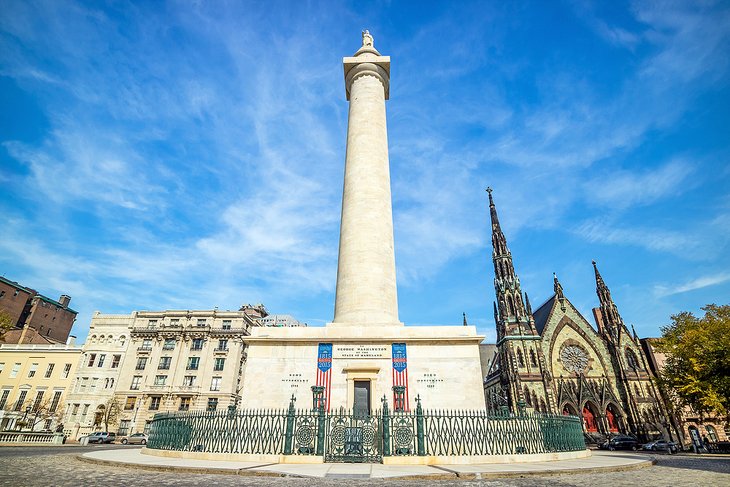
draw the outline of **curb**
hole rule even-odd
[[[492,479],[507,478],[538,477],[543,477],[565,475],[592,474],[597,473],[619,472],[637,470],[650,467],[658,463],[655,458],[650,460],[643,460],[635,464],[616,466],[603,466],[599,467],[546,470],[542,471],[509,472],[487,472],[465,473],[453,472],[457,478],[464,480]],[[436,467],[448,471],[452,471],[445,467]]]
[[[398,476],[379,478],[368,478],[368,480],[375,480],[384,481],[395,480],[399,481],[406,480],[420,481],[425,480],[469,480],[532,477],[540,477],[628,471],[651,467],[657,463],[656,459],[649,459],[630,465],[552,470],[516,472],[487,472],[461,473],[442,466],[431,466],[444,472],[442,474]],[[75,459],[86,463],[118,467],[122,467],[152,471],[163,472],[248,476],[287,478],[321,478],[312,476],[256,470],[251,470],[260,466],[238,469],[227,469],[212,467],[182,467],[147,464],[130,463],[97,459],[78,454]]]

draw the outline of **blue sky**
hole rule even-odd
[[[633,322],[641,336],[655,336],[673,313],[730,301],[730,97],[730,5],[726,2],[212,2],[44,2],[5,0],[0,13],[0,273],[52,297],[69,293],[79,314],[73,333],[85,338],[93,311],[124,313],[142,309],[236,309],[243,303],[263,302],[271,312],[288,313],[314,326],[332,320],[347,116],[341,60],[358,50],[361,29],[369,28],[381,53],[391,56],[391,99],[387,102],[400,314],[406,324],[460,324],[462,311],[490,339],[495,336],[491,304],[494,298],[486,187],[491,185],[520,279],[535,308],[552,294],[552,272],[557,272],[567,296],[591,322],[590,309],[597,305],[591,260],[595,258],[627,325]]]

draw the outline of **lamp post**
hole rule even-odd
[[[25,426],[27,426],[27,417],[31,410],[31,407],[29,406],[28,405],[25,409],[25,413],[22,421]]]

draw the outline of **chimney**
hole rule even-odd
[[[70,296],[64,294],[60,296],[59,301],[63,308],[68,308],[71,298]]]
[[[76,336],[70,335],[69,334],[66,345],[72,347],[76,345]]]

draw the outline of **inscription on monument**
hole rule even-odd
[[[417,382],[426,386],[426,388],[435,388],[437,383],[445,382],[444,380],[439,378],[437,374],[433,373],[426,373],[428,374],[423,374],[421,379],[417,379]]]
[[[290,383],[290,388],[298,388],[300,383],[304,383],[307,381],[302,378],[302,374],[290,373],[286,378],[282,378],[280,382],[286,383]]]
[[[375,358],[390,358],[390,347],[383,345],[336,345],[334,348],[334,358],[362,359]]]

